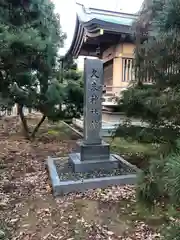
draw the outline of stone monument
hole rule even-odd
[[[113,185],[134,184],[136,181],[136,176],[137,168],[129,163],[119,156],[115,154],[110,154],[110,149],[109,145],[103,141],[101,136],[102,116],[102,104],[103,80],[103,61],[96,59],[85,59],[84,78],[84,136],[83,140],[77,142],[77,150],[75,153],[71,153],[68,157],[60,157],[56,158],[52,157],[48,157],[47,161],[47,165],[51,181],[54,196],[56,196],[72,192],[83,192],[89,189],[104,188]],[[63,168],[61,168],[62,162],[64,162]],[[103,172],[108,174],[101,176]],[[96,170],[97,174],[94,174]]]
[[[110,149],[109,144],[105,143],[100,135],[101,130],[102,126],[102,98],[104,81],[103,72],[103,62],[98,59],[85,59],[84,68],[84,137],[82,141],[77,141],[77,152],[69,155],[69,163],[72,165],[74,172],[85,172],[103,169],[114,169],[118,168],[118,160],[114,156],[110,154]]]

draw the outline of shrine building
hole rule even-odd
[[[128,86],[130,81],[134,79],[133,62],[135,43],[131,28],[132,24],[138,17],[138,15],[92,8],[86,8],[81,4],[76,4],[77,8],[76,24],[75,29],[74,36],[70,47],[68,52],[67,52],[66,56],[70,55],[76,58],[80,56],[93,57],[97,57],[103,60],[104,64],[104,80],[106,87],[107,93],[111,93],[115,95],[119,96],[121,91],[125,90]]]

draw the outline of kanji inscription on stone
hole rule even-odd
[[[98,101],[98,96],[93,94],[94,95],[91,95],[89,100],[91,104],[96,104],[97,99]]]
[[[91,109],[91,113],[95,114],[99,114],[98,110],[96,109]]]
[[[103,80],[103,63],[101,60],[97,59],[85,59],[84,70],[84,142],[87,144],[101,144],[101,138],[100,133],[102,125],[102,102]]]
[[[101,90],[101,86],[98,86],[96,81],[93,81],[91,85],[91,91],[93,91],[93,92]]]
[[[100,123],[99,120],[93,120],[90,125],[90,129],[95,130],[93,129],[97,129]]]

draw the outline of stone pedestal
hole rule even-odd
[[[101,170],[113,170],[119,168],[119,161],[114,156],[110,154],[110,148],[109,144],[107,144],[103,140],[101,144],[97,144],[93,145],[92,144],[88,145],[86,144],[82,141],[78,141],[77,144],[77,152],[69,155],[69,162],[72,167],[74,172],[89,172]]]
[[[108,160],[110,156],[110,148],[109,144],[108,144],[103,141],[101,142],[103,143],[92,145],[93,144],[89,145],[85,144],[83,141],[78,141],[77,144],[77,152],[81,153],[80,154],[80,160],[82,161],[101,160]]]
[[[74,172],[83,172],[81,173],[88,172],[86,173],[95,171],[104,170],[109,171],[114,170],[119,168],[119,163],[118,159],[113,156],[115,155],[110,155],[108,159],[102,159],[102,158],[98,160],[97,158],[96,160],[90,159],[85,161],[81,161],[81,154],[79,153],[73,153],[69,155],[69,162],[72,167]]]

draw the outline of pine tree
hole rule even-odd
[[[66,101],[66,116],[69,118],[75,117],[77,118],[81,116],[83,111],[83,73],[79,71],[78,70],[77,65],[73,59],[72,58],[68,58],[70,59],[67,59],[64,65],[64,80],[66,84],[66,88],[67,96],[65,103]]]
[[[133,117],[140,118],[149,124],[152,129],[163,129],[161,134],[166,134],[166,132],[174,132],[175,129],[179,128],[180,122],[180,117],[179,113],[180,103],[179,78],[180,74],[179,67],[179,58],[180,36],[179,31],[180,25],[178,7],[179,2],[175,0],[164,1],[156,0],[150,6],[151,11],[149,10],[152,13],[149,24],[146,23],[146,38],[144,38],[144,20],[138,22],[135,29],[142,29],[137,32],[137,44],[135,52],[135,68],[136,80],[128,90],[124,92],[123,98],[121,101],[124,110],[129,117]],[[179,131],[176,131],[176,135],[172,134],[172,140],[176,141],[179,136]],[[151,80],[152,84],[147,86],[145,80]],[[170,135],[167,137],[170,139]]]
[[[126,114],[130,117],[137,117],[148,123],[150,127],[155,134],[159,131],[159,136],[165,145],[165,149],[161,149],[160,156],[150,162],[150,166],[140,175],[137,188],[137,194],[138,200],[146,204],[146,206],[151,206],[158,201],[163,201],[168,199],[170,204],[176,209],[180,208],[180,146],[179,142],[180,136],[180,58],[180,0],[153,0],[148,7],[144,9],[139,21],[135,25],[135,30],[137,43],[135,53],[135,70],[136,80],[129,89],[125,91],[121,103]],[[179,230],[179,221],[172,225],[172,227],[165,232],[165,239],[180,239]],[[146,79],[150,79],[152,84],[148,86],[145,82]],[[176,211],[178,218],[179,216],[179,211]],[[149,13],[146,17],[144,12]]]
[[[57,78],[58,82],[62,84],[63,88],[63,98],[59,105],[56,105],[56,107],[55,111],[53,111],[51,116],[49,116],[49,119],[56,121],[60,119],[68,120],[72,121],[72,118],[79,118],[81,115],[83,111],[83,81],[82,76],[83,78],[83,73],[79,71],[78,70],[77,65],[72,57],[68,57],[70,58],[62,58],[61,61],[60,67],[57,71]]]
[[[41,124],[49,114],[50,111],[55,108],[55,105],[61,101],[63,97],[63,88],[59,82],[55,80],[56,65],[58,57],[58,49],[62,46],[65,36],[62,32],[58,15],[54,13],[54,6],[50,0],[15,0],[1,1],[0,2],[0,67],[0,92],[3,98],[7,98],[18,104],[19,115],[22,121],[26,136],[29,138],[30,134],[25,116],[24,117],[23,108],[26,107],[35,109],[43,114],[43,116],[40,122],[33,131],[32,136],[34,136]],[[54,90],[54,93],[49,93]]]

